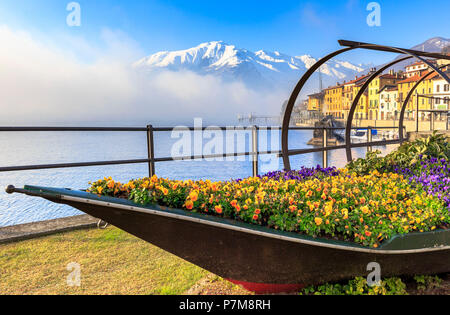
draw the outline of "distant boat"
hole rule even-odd
[[[356,143],[360,142],[358,143],[368,142],[368,130],[366,129],[359,129],[357,130],[352,130],[351,132],[351,136],[352,142]],[[372,140],[373,142],[386,140],[384,137],[379,135],[377,130],[376,129],[372,129]]]
[[[285,232],[232,220],[153,205],[149,206],[138,205],[128,200],[99,196],[81,191],[29,186],[21,190],[9,185],[6,192],[11,193],[15,192],[46,199],[56,203],[69,205],[115,226],[204,269],[257,293],[295,292],[304,286],[344,280],[360,276],[367,277],[367,265],[375,261],[380,265],[383,277],[423,275],[446,273],[450,271],[450,230],[440,230],[424,233],[414,233],[396,236],[384,242],[381,247],[376,249],[364,247],[355,243],[328,239],[315,238],[290,232]]]

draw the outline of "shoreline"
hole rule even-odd
[[[16,225],[0,228],[0,244],[5,244],[28,240],[65,232],[85,229],[96,228],[99,220],[88,215],[79,215],[70,217],[23,224]]]

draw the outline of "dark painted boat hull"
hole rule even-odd
[[[142,207],[125,200],[101,197],[80,192],[31,187],[27,187],[22,191],[15,191],[42,197],[55,202],[69,205],[95,217],[99,218],[152,244],[226,279],[232,279],[242,282],[272,284],[298,284],[311,285],[348,279],[369,274],[367,267],[369,263],[376,262],[381,265],[381,277],[423,275],[445,273],[450,271],[450,231],[442,231],[397,237],[378,249],[369,249],[345,242],[315,239],[292,233],[287,233],[213,217],[190,213],[180,210],[165,209],[158,206]]]

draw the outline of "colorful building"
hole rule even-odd
[[[419,110],[428,110],[433,109],[433,100],[426,97],[432,97],[434,89],[433,86],[434,77],[438,74],[434,74],[429,77],[425,80],[421,82],[410,99],[406,107],[406,113],[405,117],[408,119],[415,119],[416,115],[417,105],[419,108]],[[413,76],[399,82],[397,82],[400,106],[402,106],[408,94],[414,87],[420,79],[429,74],[429,70],[425,72],[422,72],[422,74]],[[426,114],[422,113],[421,118],[425,118]]]
[[[325,93],[324,108],[323,110],[326,115],[331,115],[338,119],[344,119],[343,108],[343,85],[338,84],[338,85],[325,89]]]
[[[324,103],[325,92],[321,91],[323,92],[321,92],[314,94],[308,96],[308,105],[307,110],[311,112],[316,112],[320,113],[323,111],[323,107]]]
[[[398,85],[385,85],[380,91],[380,109],[378,119],[381,120],[389,120],[393,119],[395,120],[399,118],[399,114],[400,110],[398,103]]]
[[[422,75],[423,73],[424,72],[428,70],[428,65],[420,61],[416,62],[415,62],[405,67],[406,72],[405,73],[406,78],[414,77],[415,76]],[[433,60],[429,62],[431,62],[434,64],[437,62]]]
[[[368,110],[369,100],[367,88],[360,99],[360,100],[356,109],[354,118],[361,120],[364,119],[368,119]],[[361,89],[365,82],[361,82],[357,84],[356,84],[353,90],[354,97],[355,99],[357,95]]]
[[[432,78],[433,82],[433,95],[438,98],[435,100],[434,105],[434,109],[437,110],[448,110],[450,107],[450,84],[439,75],[436,75]],[[446,73],[450,76],[450,66],[449,69],[446,69]]]
[[[394,85],[404,78],[398,74],[396,74],[392,71],[388,74],[384,74],[378,77],[371,82],[368,89],[369,97],[368,119],[372,120],[378,118],[380,114],[380,91],[384,86],[389,85]]]
[[[362,77],[355,77],[355,79],[346,83],[344,83],[343,94],[343,107],[344,119],[347,119],[352,105],[354,100],[356,97],[362,85],[366,82],[369,77],[370,73],[369,74],[361,76]],[[358,107],[363,106],[364,106],[365,101],[363,96],[359,102]]]

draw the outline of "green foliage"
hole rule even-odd
[[[374,286],[370,287],[367,283],[367,280],[361,277],[354,278],[346,283],[341,283],[331,284],[329,283],[317,286],[311,286],[304,289],[298,294],[303,295],[408,295],[407,286],[405,282],[400,278],[396,277],[383,279],[379,286]],[[436,276],[425,276],[415,276],[413,282],[408,281],[408,288],[412,290],[416,289],[423,292],[427,290],[431,290],[440,287],[443,280]]]
[[[397,165],[406,166],[406,167],[417,162],[422,155],[424,159],[433,158],[443,159],[448,160],[450,159],[450,145],[444,135],[439,134],[435,131],[432,135],[427,138],[421,138],[417,139],[413,142],[407,143],[400,147],[397,151],[393,152],[386,157],[388,162],[397,163]]]
[[[438,288],[441,286],[442,280],[437,276],[415,276],[414,279],[416,281],[417,285],[417,289],[420,291],[424,291],[428,289]]]
[[[432,135],[427,138],[419,138],[412,142],[405,143],[396,150],[385,157],[380,157],[381,151],[368,152],[366,158],[353,161],[348,164],[347,168],[359,174],[368,174],[374,170],[390,172],[395,170],[396,167],[405,168],[412,168],[421,158],[425,159],[432,158],[444,159],[448,161],[450,158],[450,144],[444,135],[439,134],[435,131]]]
[[[377,170],[381,172],[385,169],[386,163],[385,158],[380,156],[381,152],[379,151],[367,152],[366,158],[362,159],[358,159],[351,162],[347,165],[348,169],[359,174],[363,174],[365,175],[370,174],[373,170]]]
[[[367,280],[361,277],[358,277],[345,284],[329,284],[329,283],[316,287],[312,286],[307,288],[300,292],[300,295],[407,295],[406,284],[399,278],[389,278],[382,280],[379,286],[370,286],[367,284]]]

